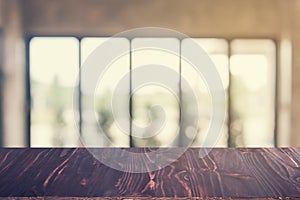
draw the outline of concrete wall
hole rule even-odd
[[[293,61],[292,80],[292,134],[293,132],[291,139],[292,145],[295,146],[300,147],[300,77],[299,79],[300,71],[300,1],[295,0],[293,6],[291,10],[293,14],[292,21],[292,35],[293,51],[293,55],[292,63]]]
[[[3,126],[3,146],[14,146],[21,147],[26,145],[26,133],[25,124],[26,120],[25,115],[25,59],[24,36],[22,21],[22,14],[19,0],[3,0],[1,9],[3,16],[2,22],[3,36],[3,64],[2,68],[3,80],[2,94]]]
[[[213,35],[226,37],[239,36],[247,36],[251,37],[260,36],[277,36],[280,31],[281,11],[282,9],[281,4],[282,0],[253,0],[249,1],[231,0],[186,0],[183,2],[180,0],[154,0],[150,1],[130,0],[59,0],[27,0],[23,2],[26,22],[26,33],[56,34],[110,35],[125,30],[136,27],[155,26],[170,28],[183,32],[192,36],[211,36]]]
[[[2,12],[3,4],[3,0],[0,0],[0,29],[2,27],[3,21],[3,10]]]
[[[247,37],[266,37],[275,39],[279,43],[284,39],[291,40],[293,49],[292,103],[291,112],[292,132],[291,139],[293,146],[300,146],[300,137],[298,133],[300,126],[298,119],[300,115],[300,107],[298,103],[300,99],[300,82],[296,75],[300,73],[300,36],[300,1],[296,0],[215,0],[153,0],[149,1],[133,0],[29,0],[19,1],[19,7],[15,5],[18,0],[0,0],[6,3],[11,1],[10,5],[19,12],[6,12],[5,16],[10,18],[5,20],[6,32],[15,36],[5,45],[12,52],[7,52],[6,70],[9,87],[16,88],[12,91],[19,93],[17,97],[22,98],[24,88],[21,84],[24,78],[23,58],[17,57],[9,45],[18,46],[22,34],[29,36],[34,35],[96,35],[101,36],[110,35],[136,27],[155,26],[173,29],[184,33],[192,37],[220,37],[224,38]],[[11,110],[20,109],[24,106],[24,100],[15,100],[17,108],[10,108]],[[5,130],[13,133],[16,126],[11,127]],[[6,120],[6,127],[12,126],[7,119]],[[287,132],[281,134],[289,134],[288,128],[282,128]],[[23,118],[22,123],[18,122],[18,128],[22,128]],[[10,114],[5,113],[5,118],[9,118]],[[283,91],[288,87],[278,87]],[[6,97],[7,101],[15,96]],[[18,60],[18,64],[14,64],[13,60]],[[11,25],[8,20],[13,20]],[[13,84],[13,80],[18,81]],[[280,85],[282,80],[278,80]],[[283,70],[284,66],[280,66]]]

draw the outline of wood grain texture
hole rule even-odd
[[[249,200],[253,199],[260,200],[273,200],[278,199],[282,200],[286,199],[287,200],[291,200],[300,199],[300,198],[288,198],[290,197],[284,198],[229,198],[207,197],[203,198],[195,197],[181,197],[176,198],[172,197],[163,197],[159,198],[153,197],[4,197],[0,198],[0,200],[204,200],[202,199],[209,200],[221,200],[225,199],[232,200]]]
[[[156,171],[147,173],[128,173],[115,170],[102,164],[91,155],[87,149],[80,148],[76,149],[0,149],[0,197],[129,197],[141,198],[164,197],[208,197],[241,198],[259,198],[300,197],[300,149],[291,148],[281,149],[272,148],[258,149],[213,149],[205,158],[199,158],[199,149],[195,148],[188,149],[180,158],[168,166]],[[146,152],[143,148],[134,150],[138,152]],[[106,149],[114,155],[115,149]]]

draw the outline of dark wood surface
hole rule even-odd
[[[188,149],[180,158],[168,166],[156,171],[147,173],[128,173],[116,170],[106,166],[93,157],[86,148],[76,149],[0,149],[0,197],[128,197],[178,197],[190,197],[259,198],[300,197],[300,149],[291,148],[281,149],[272,148],[256,149],[213,149],[205,158],[199,158],[199,149],[195,148]],[[106,149],[114,155],[115,149]],[[138,152],[144,152],[146,149],[134,149]]]

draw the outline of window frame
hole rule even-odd
[[[4,62],[3,64],[4,52],[4,36],[3,31],[0,27],[0,147],[3,146],[3,136],[4,138],[3,129],[3,97],[2,99],[3,95],[3,68]]]

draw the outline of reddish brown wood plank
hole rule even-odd
[[[163,197],[159,198],[153,197],[0,197],[0,200],[203,200],[201,199],[210,200],[221,200],[225,199],[232,200],[249,200],[249,198],[223,198],[209,197],[205,198],[193,197],[183,197],[179,198],[169,197]],[[254,198],[257,200],[269,200],[278,199],[278,198]],[[290,200],[293,199],[300,199],[300,198],[290,198],[286,197],[288,198],[279,198],[285,200],[284,199]]]
[[[205,158],[199,158],[199,149],[195,148],[188,149],[180,158],[165,168],[149,173],[128,173],[116,170],[106,166],[97,160],[84,148],[77,149],[0,149],[0,196],[5,197],[11,196],[16,197],[54,196],[67,197],[204,197],[259,198],[300,197],[300,149],[291,148],[283,149],[269,148],[263,149],[213,149]],[[115,149],[105,149],[111,156],[116,153]],[[150,149],[133,149],[137,152],[155,151]],[[134,159],[130,161],[131,165],[137,165]]]

